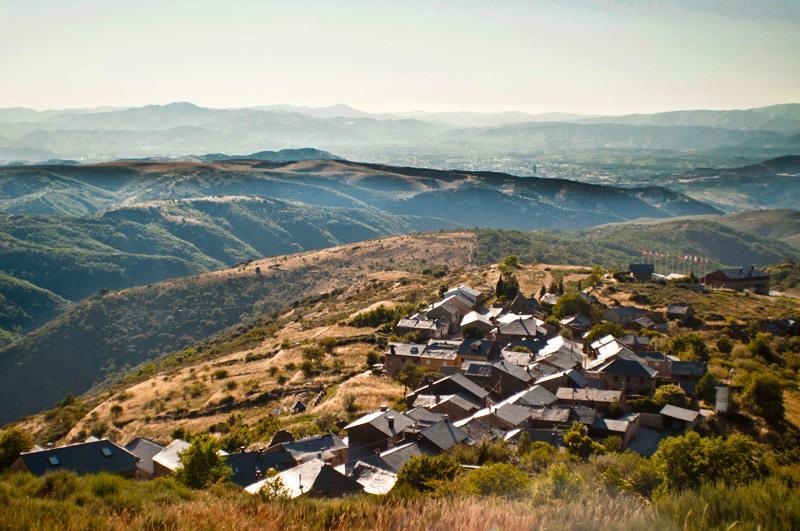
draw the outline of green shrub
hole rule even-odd
[[[485,496],[498,496],[510,499],[518,499],[529,495],[531,483],[529,477],[515,466],[502,463],[495,463],[486,465],[471,472],[466,479],[467,490],[473,494]]]
[[[415,456],[405,463],[398,474],[397,481],[398,484],[407,486],[418,491],[431,491],[435,489],[438,482],[447,481],[452,480],[458,471],[458,463],[448,455],[443,454],[433,457],[425,455]]]
[[[690,405],[691,401],[683,389],[676,385],[672,384],[668,384],[657,388],[653,397],[655,402],[662,406],[669,405],[685,408]]]
[[[194,488],[205,488],[211,484],[227,480],[232,472],[223,459],[217,452],[218,448],[216,442],[207,437],[196,437],[189,448],[180,454],[182,466],[176,472],[177,479],[188,486]]]
[[[695,432],[688,432],[685,436],[667,438],[661,442],[657,451],[652,458],[664,482],[665,487],[670,490],[680,490],[686,488],[695,488],[706,482],[723,481],[727,484],[744,483],[760,478],[767,472],[763,448],[749,437],[737,433],[726,438],[714,437],[702,437]]]
[[[763,418],[773,424],[777,424],[783,421],[785,416],[785,409],[782,388],[778,380],[770,375],[756,374],[750,380],[741,396],[741,403],[745,410]]]
[[[33,441],[31,437],[28,433],[16,428],[10,428],[0,433],[0,471],[10,467],[17,459],[21,453],[29,450],[33,445]]]

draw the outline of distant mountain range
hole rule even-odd
[[[785,104],[753,109],[717,111],[695,110],[642,115],[610,116],[587,116],[563,113],[531,114],[511,111],[498,113],[444,112],[369,113],[343,105],[319,108],[278,105],[251,108],[213,109],[181,102],[122,109],[112,108],[38,111],[22,108],[0,109],[0,162],[40,162],[52,159],[71,159],[90,161],[148,157],[176,157],[194,153],[251,153],[267,148],[275,150],[301,145],[313,145],[334,153],[339,148],[352,148],[402,146],[444,147],[455,150],[477,146],[496,150],[605,149],[609,148],[686,150],[690,151],[725,148],[800,149],[800,104]]]

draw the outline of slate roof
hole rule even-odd
[[[583,314],[579,313],[576,315],[559,320],[561,324],[567,326],[571,326],[579,328],[588,328],[592,326],[593,322],[591,318]]]
[[[466,433],[452,424],[449,420],[443,420],[424,429],[420,433],[420,437],[426,442],[432,445],[440,451],[445,451],[451,448],[457,444],[465,441],[469,437]]]
[[[104,472],[124,474],[133,474],[137,468],[139,458],[120,446],[106,439],[69,445],[36,451],[22,453],[19,458],[33,475],[40,475],[59,470],[68,470],[80,475]]]
[[[378,467],[359,461],[353,469],[351,477],[357,481],[363,488],[366,493],[376,495],[383,495],[388,493],[393,487],[397,480],[397,474]]]
[[[364,462],[376,467],[396,473],[400,470],[405,463],[413,457],[421,455],[431,455],[435,452],[426,449],[422,449],[416,442],[408,442],[386,450],[378,455],[371,455],[358,460]]]
[[[592,369],[595,372],[626,377],[655,378],[657,371],[636,360],[617,357],[600,366]]]
[[[362,486],[354,479],[346,476],[321,460],[313,459],[278,474],[284,487],[287,491],[291,499],[304,495],[319,497],[331,497],[363,491]],[[267,480],[262,480],[247,487],[246,491],[254,494],[259,492]]]
[[[691,410],[671,405],[666,405],[661,409],[660,414],[667,417],[677,419],[686,422],[694,422],[701,414],[697,411]]]
[[[144,437],[136,437],[125,445],[125,449],[140,459],[138,466],[139,468],[149,474],[152,474],[154,470],[153,465],[153,457],[159,453],[164,447],[153,441]]]
[[[489,316],[487,315],[481,314],[473,310],[468,313],[463,317],[459,327],[465,327],[477,322],[481,323],[490,327],[494,326]]]
[[[190,443],[180,439],[175,439],[160,452],[153,457],[153,462],[158,464],[172,471],[178,469],[181,465],[180,457],[179,454],[190,447]]]
[[[573,405],[569,407],[571,413],[570,418],[588,426],[592,426],[599,415],[597,411],[591,407],[580,405]]]
[[[577,389],[569,388],[559,388],[555,396],[560,400],[568,400],[607,403],[619,402],[622,398],[622,391],[605,390],[590,388]]]
[[[594,420],[593,426],[594,428],[611,432],[622,433],[626,433],[630,425],[629,421],[614,419],[608,419],[599,417]]]
[[[491,352],[495,344],[494,340],[484,339],[464,339],[458,348],[458,354],[463,357],[465,356],[480,357],[488,359]]]
[[[571,416],[570,409],[558,407],[546,407],[542,408],[531,409],[529,412],[529,417],[531,420],[535,420],[560,424],[568,424]]]
[[[501,325],[498,329],[499,333],[506,336],[518,336],[531,337],[545,334],[546,330],[541,326],[542,322],[532,317],[527,319],[519,319],[507,324]]]
[[[436,321],[428,319],[416,319],[406,318],[398,320],[397,328],[404,328],[411,329],[422,330],[437,331],[437,325]]]
[[[534,386],[511,397],[506,401],[520,406],[537,407],[550,405],[556,402],[556,396],[542,386],[534,385]]]
[[[589,383],[581,373],[574,369],[559,372],[542,377],[536,380],[536,385],[541,383],[559,379],[563,376],[565,376],[579,387],[586,387]]]
[[[697,378],[702,377],[707,371],[707,366],[705,362],[701,361],[673,361],[671,371],[673,376],[681,376]]]
[[[420,398],[427,398],[429,397],[436,398],[431,395],[420,395],[414,403],[414,408],[405,412],[406,415],[421,424],[431,425],[442,420],[445,416],[445,414],[433,412],[427,409],[426,406],[417,405]]]
[[[435,394],[437,387],[446,381],[451,385],[455,386],[463,390],[466,396],[472,396],[481,401],[489,395],[489,392],[484,389],[467,378],[459,372],[435,381],[432,384],[424,386],[414,391],[413,395],[426,394]]]
[[[296,466],[298,461],[282,448],[276,448],[271,451],[256,451],[236,453],[225,456],[225,460],[232,470],[231,481],[239,486],[246,487],[264,478],[270,469],[283,470]]]
[[[667,313],[671,315],[686,315],[691,311],[691,307],[687,304],[670,304],[667,308]]]
[[[412,407],[419,408],[431,408],[443,403],[450,403],[463,410],[468,411],[473,410],[481,406],[476,402],[458,394],[450,394],[448,395],[417,395]],[[439,413],[430,413],[433,415]],[[406,413],[408,416],[409,412]]]
[[[341,449],[346,447],[345,443],[336,434],[325,434],[325,435],[310,437],[280,444],[298,461],[303,461],[320,453],[325,453],[334,450]]]
[[[414,420],[401,413],[391,410],[383,411],[379,410],[365,415],[347,425],[344,429],[347,430],[368,424],[372,426],[387,436],[392,436],[403,431],[408,427],[414,424]],[[387,419],[388,416],[394,416],[394,429],[390,428]]]

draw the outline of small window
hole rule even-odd
[[[112,451],[110,448],[106,447],[105,447],[101,449],[102,454],[106,457],[108,457],[112,456]]]
[[[50,456],[48,459],[49,462],[51,466],[56,466],[60,464],[60,462],[57,456]]]

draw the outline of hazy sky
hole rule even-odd
[[[584,1],[326,1],[162,0],[156,1],[0,0],[0,107],[21,106],[44,108],[114,105],[125,106],[188,100],[204,106],[225,107],[283,103],[320,106],[343,102],[370,111],[433,110],[522,110],[534,112],[564,111],[594,113],[652,112],[685,108],[743,108],[782,102],[800,102],[800,1]]]

